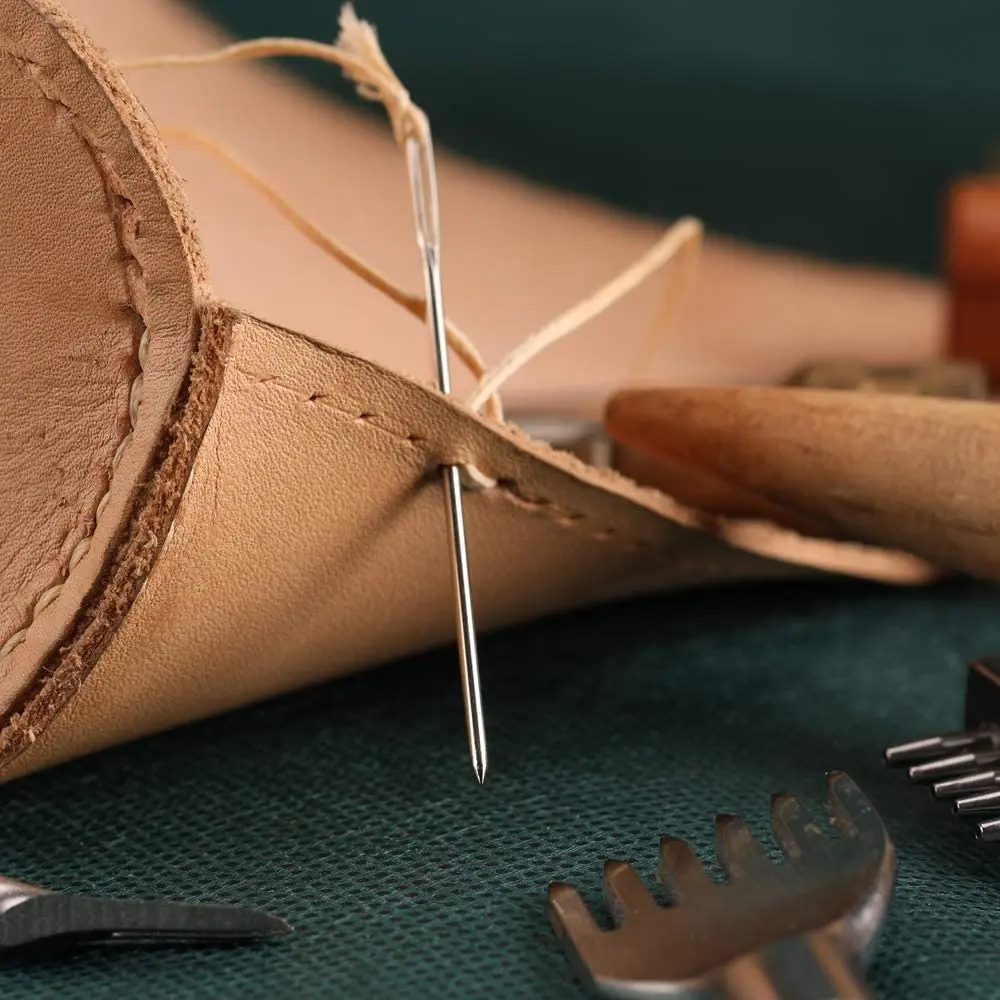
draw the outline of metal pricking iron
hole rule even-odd
[[[951,801],[953,810],[958,815],[981,817],[988,816],[1000,817],[1000,657],[983,657],[971,661],[968,668],[965,708],[965,730],[931,737],[887,748],[884,753],[886,764],[906,766],[910,781],[931,783],[931,791],[935,798]],[[979,818],[975,835],[984,842],[1000,841],[1000,818]]]
[[[729,882],[725,885],[714,884],[687,843],[667,836],[661,841],[658,877],[677,906],[657,906],[632,866],[609,860],[604,867],[604,892],[616,929],[602,931],[573,886],[554,882],[549,889],[550,919],[578,976],[600,995],[618,998],[678,997],[705,1000],[862,1000],[870,996],[859,973],[873,949],[875,936],[885,916],[894,880],[895,852],[878,814],[853,781],[841,771],[828,775],[829,813],[841,839],[829,839],[794,796],[780,795],[772,799],[773,832],[787,859],[784,864],[771,863],[741,817],[720,815],[716,820],[717,855]]]

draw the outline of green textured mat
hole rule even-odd
[[[651,878],[660,833],[683,835],[707,856],[715,811],[744,812],[763,833],[771,791],[791,790],[819,802],[826,768],[844,767],[874,799],[898,845],[899,887],[872,975],[880,997],[995,999],[1000,991],[1000,849],[979,847],[964,827],[879,763],[882,746],[959,722],[966,657],[1000,647],[1000,593],[962,582],[915,593],[857,585],[772,586],[671,596],[578,614],[489,637],[483,651],[493,770],[485,788],[477,788],[465,755],[454,653],[448,650],[119,749],[10,786],[4,790],[3,872],[67,890],[256,904],[288,917],[298,931],[280,944],[235,950],[87,953],[56,963],[0,962],[3,1000],[34,998],[483,997],[532,1000],[579,996],[546,920],[545,887],[553,877],[575,881],[596,903],[604,857],[630,858]]]

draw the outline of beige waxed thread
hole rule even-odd
[[[484,408],[488,416],[501,421],[503,414],[499,391],[503,383],[540,352],[595,318],[673,259],[686,252],[689,259],[679,294],[672,296],[662,311],[668,314],[664,325],[670,326],[681,305],[698,259],[703,233],[700,221],[686,216],[674,224],[645,254],[603,287],[526,338],[498,365],[489,370],[470,337],[447,320],[449,345],[479,383],[467,404],[474,409]],[[236,154],[211,136],[187,127],[168,125],[160,129],[163,136],[205,150],[263,195],[296,229],[316,246],[419,319],[425,319],[426,303],[423,297],[407,293],[380,272],[321,229],[299,210],[276,188]]]
[[[72,573],[89,552],[97,525],[110,500],[113,478],[124,453],[132,440],[142,395],[144,369],[148,353],[149,335],[143,315],[135,308],[136,314],[143,323],[143,331],[137,352],[139,372],[130,386],[129,399],[130,430],[118,445],[113,459],[106,492],[102,496],[95,511],[93,531],[77,543],[70,555],[62,581],[47,588],[35,601],[28,623],[10,635],[0,646],[0,660],[4,659],[24,642],[37,619],[60,595]],[[113,175],[109,158],[85,131],[73,110],[52,88],[52,84],[41,65],[29,59],[8,53],[12,61],[37,88],[44,98],[65,113],[79,138],[91,153],[103,180],[113,198],[134,209],[132,202],[119,190],[118,181]],[[136,266],[141,281],[143,272],[132,252],[128,249],[122,212],[113,213],[125,251]],[[125,267],[126,280],[131,293],[134,279]]]
[[[412,101],[408,92],[395,75],[381,51],[374,28],[356,17],[351,4],[342,7],[340,18],[340,37],[335,45],[295,38],[264,38],[237,43],[212,52],[190,55],[172,55],[123,61],[119,66],[125,69],[160,68],[174,66],[208,65],[219,62],[256,60],[280,56],[302,56],[336,64],[356,86],[361,97],[382,103],[387,110],[396,142],[402,143],[412,135],[425,147],[429,134],[426,116]],[[301,213],[256,171],[216,140],[194,130],[170,125],[162,132],[208,151],[265,196],[287,220],[312,242],[364,280],[421,319],[426,319],[425,298],[407,293],[324,232]],[[449,322],[445,322],[449,345],[477,379],[486,371],[485,362],[469,338]],[[488,414],[496,420],[503,420],[502,403],[496,393],[489,402]]]
[[[426,317],[426,300],[421,296],[408,293],[358,255],[333,238],[314,223],[258,172],[222,143],[199,131],[181,126],[168,125],[161,128],[161,135],[207,152],[264,196],[289,223],[319,249],[345,266],[354,274],[401,306],[413,316],[423,321]],[[486,364],[471,339],[448,319],[446,324],[449,346],[477,380],[486,373]],[[487,414],[495,419],[503,420],[503,413],[499,395],[494,393],[486,403]]]
[[[648,381],[648,372],[653,370],[658,353],[663,347],[662,331],[674,327],[691,293],[700,263],[704,237],[703,231],[677,252],[677,266],[674,280],[667,280],[664,293],[643,337],[634,351],[628,367],[627,381],[632,384]]]
[[[132,69],[211,65],[231,61],[249,61],[279,56],[306,56],[339,65],[364,98],[382,103],[386,107],[397,144],[412,136],[421,142],[429,133],[426,115],[414,103],[383,55],[373,26],[357,18],[350,3],[342,8],[340,19],[341,33],[335,45],[302,39],[271,37],[235,43],[213,51],[188,55],[169,55],[128,60],[119,65]],[[704,232],[700,221],[687,217],[677,221],[649,251],[602,288],[522,340],[497,366],[481,374],[469,366],[480,380],[467,405],[476,410],[488,404],[494,413],[500,412],[499,388],[537,354],[592,320],[686,249],[696,263]],[[350,267],[354,272],[402,304],[419,302],[422,311],[425,307],[424,300],[407,294],[356,258],[292,207],[280,193],[211,138],[174,127],[228,164],[269,198],[300,231],[327,252]],[[673,319],[684,297],[682,293],[673,299],[669,320]],[[682,286],[689,285],[695,268],[688,266],[682,273]],[[449,344],[454,344],[449,330]]]
[[[462,463],[459,467],[463,488],[473,492],[492,489],[498,487],[498,480],[488,475],[475,466],[469,463]]]
[[[561,314],[534,333],[526,337],[503,359],[483,376],[467,403],[475,411],[512,376],[535,356],[598,316],[686,249],[697,259],[703,236],[703,227],[699,220],[685,216],[673,224],[661,238],[640,258],[596,292]],[[678,296],[673,302],[678,309],[683,296]],[[684,273],[690,275],[693,271],[689,266]]]
[[[622,537],[614,526],[588,530],[595,520],[595,515],[565,507],[550,498],[527,495],[515,479],[507,477],[496,479],[481,473],[474,465],[455,463],[462,469],[463,477],[469,476],[467,487],[474,490],[492,490],[514,506],[545,517],[564,528],[574,530],[585,530],[588,537],[601,542],[613,541],[625,551],[639,551],[651,548],[658,543],[646,539]],[[288,393],[299,406],[320,406],[341,420],[363,425],[394,440],[416,448],[427,455],[427,439],[406,429],[390,418],[385,422],[383,414],[366,410],[359,413],[356,404],[349,407],[338,402],[338,393],[334,387],[314,390],[304,394],[301,387],[288,384],[278,376],[260,373],[235,365],[231,370],[237,375],[248,380],[253,385]]]

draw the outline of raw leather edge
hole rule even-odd
[[[0,769],[30,745],[80,688],[139,593],[168,535],[221,389],[225,358],[237,312],[216,303],[208,303],[199,310],[200,340],[182,390],[163,434],[152,474],[143,485],[134,516],[124,529],[110,566],[91,591],[65,644],[42,663],[33,681],[0,719]]]

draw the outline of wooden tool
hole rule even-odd
[[[1000,407],[993,402],[882,393],[778,387],[770,388],[684,388],[628,391],[613,397],[606,411],[606,428],[618,442],[655,460],[656,484],[683,502],[726,517],[769,520],[808,535],[866,542],[913,553],[945,568],[1000,580]]]

